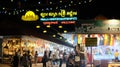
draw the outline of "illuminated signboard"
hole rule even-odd
[[[44,18],[47,17],[65,17],[69,16],[70,17],[77,16],[77,12],[71,11],[62,10],[59,12],[49,12],[43,13],[45,12],[40,13],[40,17]]]
[[[75,21],[62,21],[61,24],[75,24]]]
[[[24,16],[23,14],[21,18],[23,21],[37,21],[39,18],[40,17],[40,21],[57,21],[70,20],[77,20],[77,16],[76,18],[77,14],[76,10],[75,12],[73,11],[72,11],[60,10],[60,12],[41,12],[38,17],[38,15],[37,15],[32,11],[27,11]]]
[[[77,20],[77,17],[66,17],[64,18],[40,18],[41,21],[51,21],[60,20],[58,21],[67,20]]]
[[[37,21],[39,19],[38,15],[37,15],[32,11],[27,11],[24,16],[23,14],[21,18],[23,21]]]
[[[42,23],[45,25],[50,25],[59,24],[58,22],[59,21],[46,21]],[[75,21],[62,21],[60,24],[71,24],[75,24]]]
[[[50,22],[43,22],[44,25],[50,24],[48,25],[57,24],[58,24],[58,21],[52,21]]]
[[[47,13],[44,12],[40,13],[40,18],[41,16],[40,21],[54,21],[59,20],[57,21],[68,20],[77,20],[77,16],[76,18],[77,14],[77,12],[72,11],[60,10],[60,12],[45,12]]]

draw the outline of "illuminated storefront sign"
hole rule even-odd
[[[77,12],[72,11],[60,10],[60,12],[44,12],[40,13],[40,18],[41,16],[40,21],[55,21],[58,20],[56,21],[69,20],[77,20],[77,16],[76,18],[77,14]],[[49,17],[49,18],[48,19],[48,17]]]
[[[38,14],[37,16],[33,11],[27,11],[24,16],[23,14],[21,18],[23,21],[37,21],[39,18]]]
[[[77,14],[76,10],[75,12],[73,11],[72,11],[61,10],[58,12],[42,12],[38,15],[40,16],[36,15],[33,11],[27,11],[24,16],[23,14],[21,18],[23,21],[38,21],[36,20],[40,19],[40,21],[56,21],[69,20],[77,20],[77,16],[76,18]],[[41,18],[39,18],[39,17],[40,17]]]
[[[50,22],[43,22],[44,25],[49,25],[47,24],[51,25],[54,24],[58,24],[58,21],[52,21]]]
[[[67,20],[77,20],[77,17],[66,17],[64,18],[40,18],[41,21],[53,21],[60,20],[58,21]]]
[[[75,21],[62,21],[61,24],[75,24]]]
[[[77,12],[71,11],[62,10],[59,12],[45,12],[47,13],[44,12],[40,13],[40,17],[44,18],[47,17],[68,17],[69,16],[70,17],[77,16]]]
[[[42,23],[45,25],[50,25],[59,24],[59,23],[58,21],[49,21],[51,22],[47,21]],[[61,23],[60,21],[60,24],[75,24],[75,21],[62,21]]]

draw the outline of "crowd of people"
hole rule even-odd
[[[65,49],[64,51],[62,50],[57,49],[53,51],[51,51],[45,50],[44,53],[44,55],[43,55],[41,63],[43,63],[43,67],[51,67],[55,65],[57,65],[57,67],[64,67],[61,65],[65,65],[65,67],[79,67],[81,64],[81,67],[85,67],[85,62],[82,61],[81,63],[80,59],[80,55],[75,51],[77,50],[73,51],[75,50],[68,52],[67,53]],[[13,57],[13,62],[12,60],[13,67],[19,67],[17,66],[22,65],[24,67],[32,67],[33,60],[32,62],[33,57],[30,53],[30,51],[25,51],[23,55],[21,56],[20,57],[19,52],[15,52],[15,55]],[[34,56],[34,60],[35,66],[37,64],[38,60],[38,53],[36,50]],[[77,60],[74,59],[78,58],[77,59]]]
[[[31,56],[30,51],[25,51],[23,55],[21,55],[23,56],[19,55],[19,52],[15,52],[15,56],[14,54],[11,64],[12,62],[12,67],[16,67],[20,66],[27,67],[32,67],[32,54]],[[37,63],[37,55],[38,55],[36,50],[35,57],[34,56],[35,60],[35,63]]]
[[[54,65],[57,65],[57,67],[85,67],[85,62],[83,61],[80,61],[80,57],[81,57],[79,52],[79,54],[77,53],[75,53],[77,52],[73,50],[73,51],[66,52],[66,50],[64,51],[62,51],[58,49],[54,51],[46,51],[45,50],[44,55],[42,59],[43,67],[54,67]],[[77,59],[77,60],[74,59],[78,58]],[[82,58],[84,60],[83,57]],[[50,66],[47,66],[48,65]],[[64,65],[66,66],[63,66]]]

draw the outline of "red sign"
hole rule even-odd
[[[62,21],[61,24],[75,24],[75,21]]]
[[[49,22],[43,22],[44,25],[47,25],[58,24],[58,21],[53,21]]]

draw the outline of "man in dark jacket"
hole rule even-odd
[[[16,52],[14,57],[13,58],[13,67],[18,67],[19,59],[17,52]]]
[[[46,67],[46,63],[48,59],[46,51],[45,50],[44,55],[42,59],[43,67]]]

